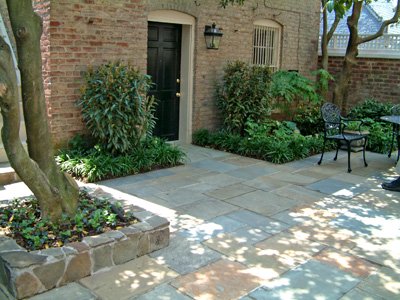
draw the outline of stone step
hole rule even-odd
[[[18,176],[15,172],[13,168],[8,164],[10,163],[0,163],[0,185],[5,185],[17,182],[21,181],[20,180]]]

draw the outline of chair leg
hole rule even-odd
[[[365,167],[369,166],[368,165],[366,161],[366,154],[365,156],[366,152],[367,138],[368,140],[367,136],[364,140],[363,153],[363,158]]]
[[[335,157],[334,156],[334,161],[336,161],[338,156],[338,152],[341,145],[341,142],[339,141],[337,141],[337,145]]]
[[[322,151],[320,159],[318,162],[318,165],[320,165],[322,161],[325,149],[326,141],[325,139],[324,139]]]
[[[399,161],[400,153],[400,136],[398,132],[397,134],[397,145],[398,151],[396,163]]]
[[[348,172],[349,174],[352,170],[351,169],[350,161],[351,149],[351,143],[349,141],[345,141],[347,142],[347,146],[348,160]]]
[[[392,154],[394,140],[396,128],[395,129],[395,124],[393,124],[392,133],[392,140],[390,145],[390,149],[388,155],[389,159],[391,156],[391,152]]]

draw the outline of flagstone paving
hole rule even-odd
[[[188,161],[186,165],[97,183],[116,193],[126,193],[137,199],[142,207],[170,220],[170,246],[145,256],[32,298],[36,300],[58,299],[140,299],[180,300],[197,299],[352,299],[400,299],[400,193],[381,190],[381,181],[395,179],[394,160],[379,154],[367,153],[368,167],[363,166],[361,153],[352,154],[353,173],[347,174],[347,153],[341,152],[336,163],[332,159],[335,153],[328,153],[320,166],[316,165],[319,155],[283,165],[278,165],[214,150],[192,146],[184,146],[188,154]],[[24,186],[19,183],[17,193],[12,194],[13,188],[9,186],[0,191],[0,199],[9,199],[11,195],[20,196]],[[0,298],[5,297],[0,287]]]

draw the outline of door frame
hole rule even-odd
[[[149,12],[148,21],[154,22],[178,24],[182,25],[181,54],[181,76],[180,91],[181,95],[180,99],[179,116],[179,138],[178,142],[186,144],[191,142],[192,134],[193,88],[193,77],[194,55],[195,18],[187,14],[172,10],[157,10]]]

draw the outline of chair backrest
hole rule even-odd
[[[396,104],[398,105],[394,105],[391,109],[390,111],[392,115],[400,115],[400,104]]]
[[[341,115],[340,108],[336,105],[332,103],[326,103],[322,104],[321,111],[321,115],[325,123],[325,128],[326,130],[337,129],[341,130],[340,129]]]

